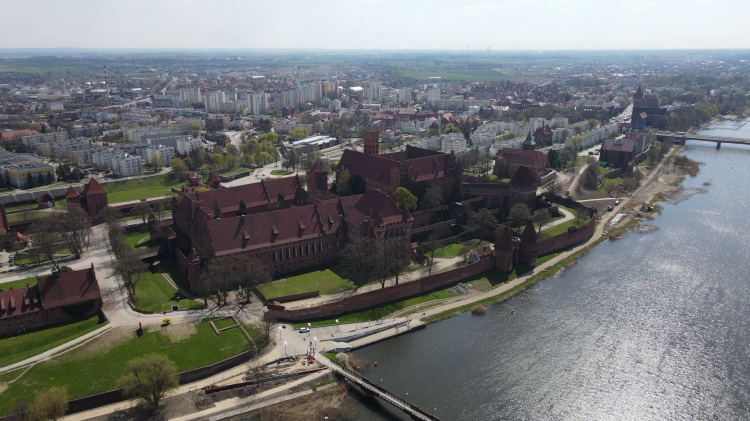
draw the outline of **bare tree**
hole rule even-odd
[[[151,213],[151,208],[146,202],[140,202],[133,206],[130,212],[130,215],[139,217],[142,221],[143,224],[145,224],[149,214]]]
[[[240,284],[240,280],[242,276],[243,264],[241,256],[233,256],[225,259],[215,258],[211,259],[202,275],[202,281],[204,284],[204,289],[208,291],[214,291],[217,296],[218,305],[226,304],[225,293],[231,288]]]
[[[532,221],[538,224],[538,235],[541,235],[542,230],[545,225],[551,221],[551,217],[547,209],[540,209],[535,212],[532,218]]]
[[[477,243],[481,242],[481,237],[488,232],[494,232],[498,222],[491,210],[485,208],[470,215],[468,223],[469,229],[478,231],[480,237]]]
[[[267,282],[271,279],[266,266],[259,259],[251,257],[252,258],[240,258],[237,265],[237,282],[239,287],[244,289],[246,300],[249,303],[250,289],[256,285]]]
[[[28,408],[26,420],[33,421],[51,420],[55,421],[63,417],[68,409],[67,388],[61,388],[56,387],[46,391],[38,393],[35,398],[34,404]]]
[[[377,275],[375,272],[375,263],[376,251],[374,242],[367,239],[361,239],[346,244],[339,254],[340,264],[343,272],[348,279],[358,287],[366,284],[374,280]]]
[[[158,409],[161,401],[170,391],[177,388],[179,384],[175,364],[164,355],[156,354],[152,354],[132,360],[128,364],[128,375],[119,379],[118,384],[126,396],[133,398],[139,398],[146,402],[150,409],[154,410]]]
[[[35,224],[33,232],[33,241],[34,247],[39,249],[43,255],[47,257],[53,264],[53,266],[57,266],[54,256],[56,249],[60,245],[61,237],[57,225],[56,218],[40,218]]]
[[[264,312],[260,322],[261,324],[261,330],[267,343],[270,342],[271,334],[273,330],[274,325],[277,323],[277,319],[268,312]]]
[[[425,193],[421,200],[420,205],[420,209],[430,209],[441,206],[443,203],[443,199],[442,190],[439,185],[433,183],[429,185],[425,192]]]
[[[472,249],[470,247],[464,246],[459,251],[459,256],[461,257],[464,264],[467,264],[470,256],[471,256]]]
[[[383,254],[386,258],[384,271],[390,276],[395,278],[395,284],[399,285],[399,277],[404,276],[404,277],[408,276],[408,273],[402,273],[409,265],[411,261],[409,245],[404,238],[394,238],[386,241],[382,246]]]
[[[520,203],[513,206],[510,211],[508,218],[511,221],[516,225],[519,225],[527,221],[531,218],[531,213],[529,208],[526,204]]]
[[[561,196],[564,191],[563,185],[560,181],[556,179],[547,185],[546,190],[547,192],[557,196]]]
[[[428,237],[426,241],[420,242],[421,251],[427,258],[426,266],[422,270],[423,274],[431,275],[433,270],[434,264],[434,254],[438,246],[437,242],[439,238],[437,231],[433,230]]]
[[[146,269],[146,265],[132,254],[134,253],[124,253],[118,257],[118,258],[113,266],[113,270],[123,281],[131,297],[135,295],[135,286],[141,281],[145,275]]]
[[[91,223],[87,213],[78,205],[70,205],[67,212],[61,214],[60,223],[64,236],[66,242],[72,253],[79,256],[88,249],[89,245],[91,229]]]

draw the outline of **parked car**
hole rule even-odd
[[[607,207],[607,211],[612,211],[613,209],[613,205],[612,207],[611,205]]]
[[[306,327],[303,327],[299,329],[299,333],[309,333],[310,331],[310,329]]]
[[[618,201],[617,199],[614,203],[615,206],[619,205],[620,203],[619,199]]]

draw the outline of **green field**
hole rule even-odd
[[[31,59],[6,59],[0,60],[0,72],[6,71],[25,72],[35,72],[67,70],[72,70],[86,68],[92,68],[95,66],[91,63],[66,60],[42,60],[33,58]]]
[[[579,223],[576,218],[548,229],[543,229],[539,238],[544,239],[548,238],[567,232],[570,227],[578,227],[582,226],[587,223],[591,218],[587,216],[582,216]]]
[[[22,288],[26,288],[28,283],[28,286],[32,286],[36,285],[38,280],[36,276],[32,277],[4,283],[0,283],[0,291],[7,291],[12,289],[14,290]]]
[[[6,413],[12,410],[14,402],[20,400],[31,401],[38,392],[54,387],[66,387],[70,398],[87,395],[116,387],[117,380],[126,374],[128,361],[151,353],[158,353],[166,356],[173,361],[180,372],[199,367],[227,358],[249,349],[251,345],[239,329],[230,329],[217,336],[206,320],[196,326],[197,333],[173,344],[168,337],[158,332],[150,332],[147,328],[143,337],[137,338],[135,329],[121,328],[106,334],[83,347],[54,359],[35,366],[3,392],[0,401],[0,413]]]
[[[147,227],[143,226],[137,231],[124,233],[124,240],[133,250],[157,246],[158,242],[150,239],[150,235]],[[139,248],[138,243],[141,239],[145,239]]]
[[[461,243],[451,244],[440,248],[435,250],[434,255],[435,258],[453,258],[458,256],[461,249],[467,247],[472,250],[479,248],[486,245],[491,245],[492,243],[483,240],[478,244],[473,240],[470,245],[466,246]],[[430,254],[428,252],[428,257]]]
[[[289,175],[293,173],[292,171],[282,170],[272,170],[271,173],[271,175],[282,176]]]
[[[179,188],[186,183],[182,180],[178,180],[170,173],[161,175],[120,181],[114,181],[102,184],[102,186],[108,193],[108,202],[111,204],[171,195],[172,194],[171,187]]]
[[[51,212],[39,210],[31,210],[27,212],[21,212],[7,215],[8,222],[12,222],[21,221],[27,219],[34,219],[43,217],[48,216],[52,216]]]
[[[264,296],[268,299],[307,292],[320,291],[321,295],[332,294],[354,289],[355,285],[349,281],[341,277],[329,268],[302,273],[292,276],[288,276],[285,281],[278,282],[262,286],[258,288]]]
[[[202,308],[204,303],[186,299],[170,285],[158,271],[155,265],[150,265],[142,280],[136,284],[135,291],[133,298],[133,304],[138,308],[145,311],[155,312],[170,311],[172,305],[177,305],[181,308]]]
[[[404,71],[400,74],[404,77],[409,77],[421,80],[427,79],[433,77],[439,77],[445,80],[464,80],[473,82],[484,81],[509,80],[533,80],[537,77],[527,76],[522,76],[510,75],[489,69],[487,70],[456,70],[416,71]]]
[[[55,326],[37,329],[29,330],[22,335],[4,339],[0,339],[0,367],[4,367],[37,355],[64,344],[76,338],[92,331],[104,325],[99,323],[99,318],[97,314],[87,319]]]

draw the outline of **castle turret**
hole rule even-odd
[[[537,234],[533,222],[529,220],[522,234],[519,249],[519,261],[530,266],[536,266],[538,250]]]
[[[379,131],[375,130],[366,130],[364,133],[364,153],[370,155],[379,155]]]
[[[505,225],[502,230],[499,230],[499,233],[496,238],[495,247],[495,267],[501,271],[509,271],[513,270],[515,245],[512,239],[510,229]]]
[[[535,150],[536,146],[536,144],[533,139],[531,131],[529,131],[525,140],[522,144],[522,149],[525,150]]]
[[[323,191],[328,190],[328,173],[319,161],[316,161],[314,165],[306,172],[307,178],[307,191],[309,192],[314,190]]]

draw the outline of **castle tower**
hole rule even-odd
[[[538,253],[538,247],[536,230],[532,221],[529,220],[522,234],[519,249],[519,261],[530,266],[536,266]]]
[[[375,130],[366,130],[364,133],[364,153],[371,155],[379,155],[379,131]]]
[[[515,246],[512,239],[510,229],[505,225],[496,238],[495,249],[495,267],[501,271],[510,271],[513,269],[514,259],[514,252]]]
[[[217,173],[215,171],[211,171],[209,178],[207,183],[209,187],[215,190],[220,189],[221,187],[221,180]]]
[[[641,86],[639,85],[636,92],[633,97],[633,107],[640,107],[642,106],[644,97]]]
[[[314,165],[306,172],[307,178],[307,191],[310,192],[314,190],[323,191],[328,190],[328,173],[319,161],[316,161]]]
[[[525,140],[522,144],[522,149],[525,150],[535,150],[536,146],[536,144],[533,139],[531,131],[529,131]]]
[[[83,193],[84,209],[88,212],[92,222],[96,222],[98,220],[99,212],[108,206],[108,199],[106,190],[93,178],[91,178],[88,184],[84,188]]]

